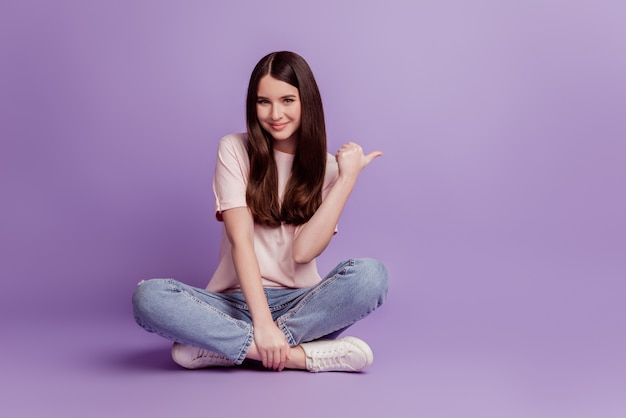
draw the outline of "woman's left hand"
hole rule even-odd
[[[335,156],[339,167],[339,176],[350,176],[356,178],[362,169],[377,157],[381,156],[384,154],[378,150],[365,155],[361,146],[353,142],[346,143],[338,151]]]

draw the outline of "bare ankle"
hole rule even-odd
[[[291,369],[306,369],[306,356],[301,346],[297,345],[298,346],[291,347],[290,355],[290,359],[286,362],[285,367]]]

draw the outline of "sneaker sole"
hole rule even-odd
[[[177,342],[172,345],[171,355],[174,362],[183,367],[190,370],[207,368],[212,367],[231,367],[235,365],[233,362],[223,357],[215,357],[213,356],[204,358],[202,357],[196,359],[190,358],[186,350],[186,345]]]

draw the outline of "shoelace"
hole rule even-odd
[[[214,357],[210,355],[211,353],[207,350],[200,348],[198,348],[198,351],[196,355],[193,359],[194,360],[196,360],[200,358],[210,357]]]
[[[226,364],[227,363],[231,363],[231,361],[227,358],[219,354],[205,349],[200,348],[199,347],[195,357],[191,360],[194,361],[198,360],[202,358],[207,358],[213,361],[217,361],[217,362]]]
[[[313,361],[315,367],[319,367],[324,368],[329,367],[344,366],[347,364],[344,360],[348,353],[348,351],[342,346],[340,347],[335,347],[327,351],[315,351],[311,353],[311,357]]]

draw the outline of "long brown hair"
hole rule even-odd
[[[325,123],[321,98],[318,87],[310,67],[303,58],[292,52],[282,51],[269,54],[260,60],[251,74],[246,101],[246,114],[248,138],[248,153],[250,161],[250,176],[246,193],[247,202],[256,223],[271,226],[277,226],[283,223],[298,225],[305,223],[310,219],[322,202],[322,190],[325,173],[327,154]],[[258,86],[260,79],[268,74],[272,77],[296,87],[299,91],[301,106],[301,121],[291,175],[285,187],[282,204],[279,200],[277,167],[274,158],[272,136],[260,126],[256,111]]]

